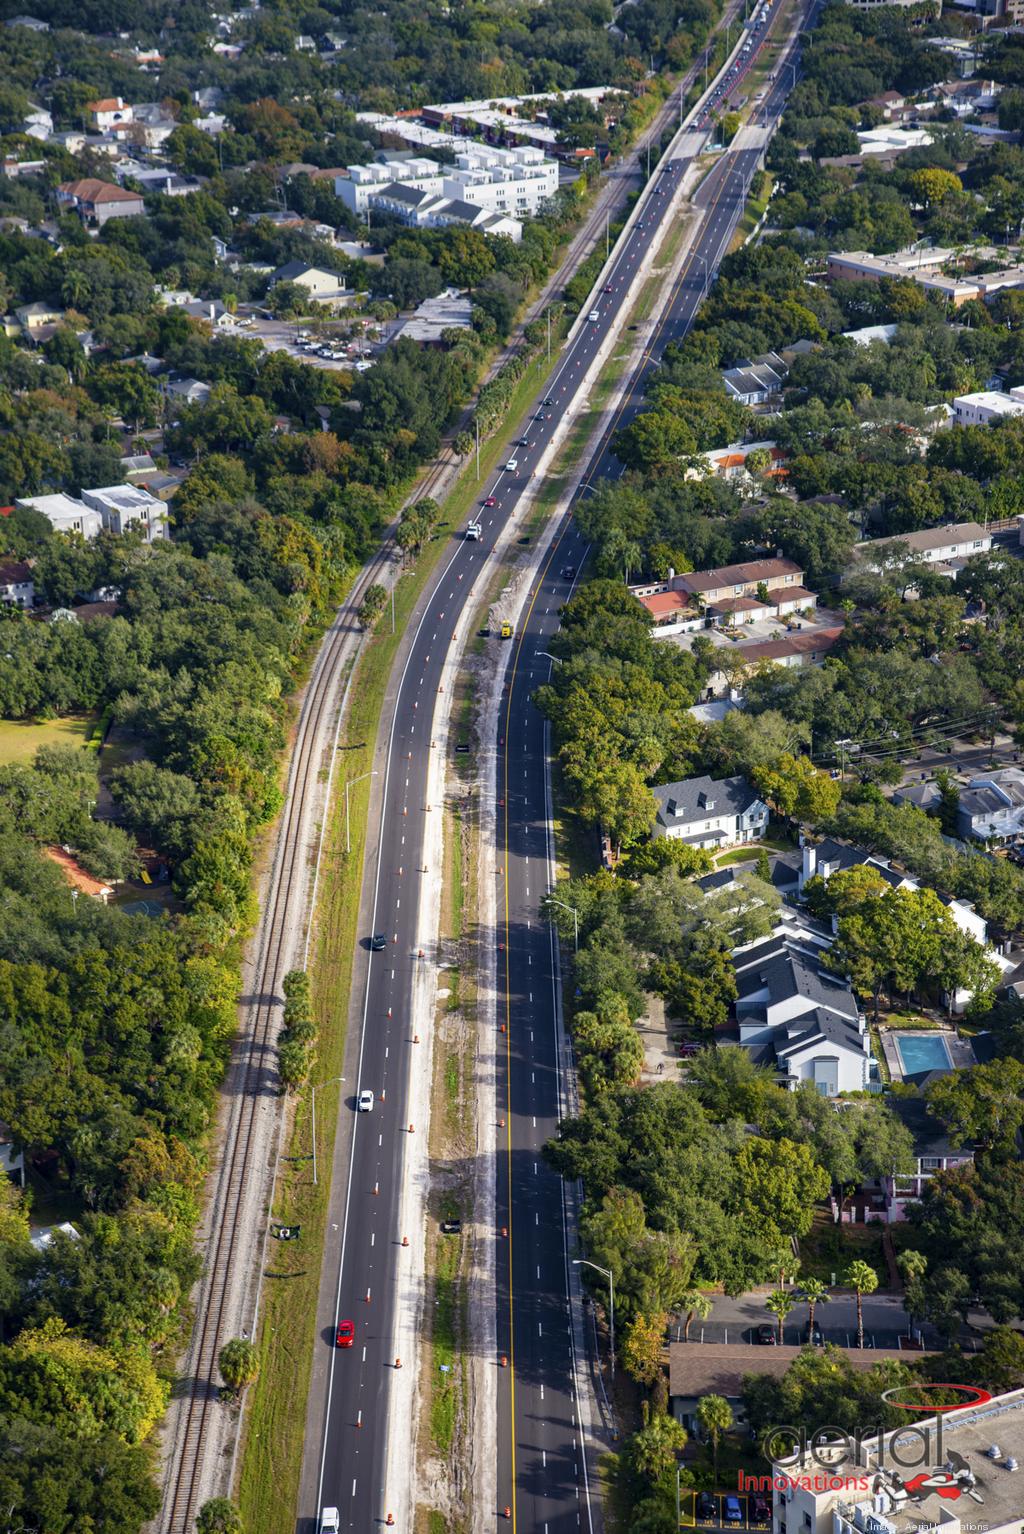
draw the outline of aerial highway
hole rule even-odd
[[[507,1107],[505,1143],[498,1167],[498,1219],[509,1231],[507,1268],[499,1269],[499,1349],[510,1357],[513,1369],[499,1383],[499,1513],[509,1508],[511,1525],[533,1534],[590,1534],[600,1523],[577,1400],[573,1334],[570,1324],[570,1263],[577,1246],[567,1224],[561,1180],[545,1163],[541,1153],[564,1111],[563,1054],[559,1021],[558,969],[552,930],[538,919],[539,901],[550,886],[545,723],[531,703],[532,692],[549,674],[547,651],[588,550],[568,513],[528,600],[512,658],[506,702],[499,726],[499,795],[504,797],[497,861],[502,870],[498,899],[506,1039],[505,1078],[498,1090]],[[722,157],[694,199],[706,213],[679,275],[671,304],[629,385],[582,488],[623,472],[609,445],[612,433],[628,424],[641,406],[645,385],[665,346],[688,331],[738,222],[763,149],[754,147]],[[777,120],[796,71],[787,70],[785,84],[777,79],[762,106],[768,123]]]
[[[472,584],[528,486],[568,404],[631,297],[632,280],[661,228],[689,162],[677,157],[652,179],[587,316],[582,318],[525,422],[511,433],[506,464],[482,496],[480,541],[457,538],[425,604],[389,700],[391,734],[380,760],[380,807],[369,873],[372,895],[364,933],[362,1026],[350,1046],[342,1113],[348,1115],[347,1180],[338,1220],[332,1335],[321,1340],[331,1357],[321,1375],[323,1429],[314,1505],[302,1506],[303,1528],[313,1527],[322,1506],[338,1507],[341,1529],[365,1529],[398,1511],[398,1526],[408,1528],[411,1509],[395,1505],[388,1436],[398,1303],[399,1211],[409,1138],[410,1036],[413,1000],[430,956],[420,956],[418,872],[423,866],[432,714],[455,629]],[[499,1351],[510,1361],[499,1377],[498,1516],[508,1507],[511,1526],[551,1534],[595,1526],[576,1406],[568,1298],[568,1243],[560,1185],[539,1155],[559,1121],[560,1063],[557,1057],[555,971],[550,935],[536,914],[548,882],[543,725],[529,701],[568,583],[551,575],[552,565],[581,564],[584,552],[568,517],[515,643],[499,770],[507,787],[501,833],[508,850],[499,902],[505,947],[498,976],[508,1020],[507,1055],[498,1098],[506,1103],[506,1143],[499,1145],[498,1224],[508,1227],[507,1269],[500,1263]],[[755,147],[722,157],[697,196],[705,214],[664,323],[645,356],[648,368],[671,337],[684,333],[728,244],[761,150]],[[643,370],[632,384],[615,425],[626,424],[642,393]],[[330,1347],[339,1322],[354,1321],[350,1348]],[[780,80],[765,107],[777,112],[785,96]],[[616,471],[606,443],[596,472]],[[358,1111],[362,1094],[373,1108]]]

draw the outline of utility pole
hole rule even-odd
[[[610,1350],[611,1380],[614,1389],[615,1369],[615,1342],[614,1319],[614,1283],[613,1272],[588,1259],[574,1259],[573,1266],[585,1265],[593,1268],[604,1276],[609,1281],[610,1299],[609,1322]]]

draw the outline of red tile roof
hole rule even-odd
[[[94,204],[104,202],[127,201],[142,201],[140,194],[103,181],[97,178],[84,178],[59,185],[59,191],[80,201]]]

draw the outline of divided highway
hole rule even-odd
[[[550,886],[545,723],[530,701],[534,690],[548,676],[551,663],[546,654],[587,549],[568,513],[531,594],[515,645],[499,739],[499,795],[505,799],[499,823],[499,911],[503,911],[499,976],[505,980],[506,1075],[498,1090],[506,1105],[506,1132],[498,1167],[498,1221],[509,1230],[507,1267],[499,1272],[499,1351],[508,1355],[512,1368],[499,1384],[499,1514],[508,1508],[512,1528],[535,1534],[590,1534],[601,1525],[577,1404],[569,1264],[576,1239],[567,1222],[562,1181],[543,1162],[542,1147],[555,1133],[565,1109],[557,966],[553,932],[538,916],[539,901]],[[749,184],[762,152],[759,146],[722,157],[694,199],[706,214],[677,282],[672,301],[603,441],[581,493],[598,478],[618,476],[623,470],[608,445],[613,432],[629,424],[640,407],[647,378],[668,342],[686,335],[742,214]],[[778,118],[788,91],[777,82],[763,105],[770,123]]]
[[[389,1500],[388,1421],[395,1356],[399,1203],[407,1148],[413,996],[422,966],[417,940],[432,713],[465,597],[534,473],[561,415],[631,294],[632,281],[665,217],[688,162],[676,159],[644,191],[642,211],[621,244],[591,318],[579,326],[484,500],[481,541],[457,540],[425,606],[393,694],[390,738],[383,762],[372,905],[363,940],[382,934],[384,947],[364,954],[365,986],[356,1076],[348,1075],[342,1111],[351,1115],[348,1180],[338,1238],[335,1322],[355,1321],[352,1349],[333,1349],[323,1380],[324,1431],[315,1507],[302,1508],[308,1529],[324,1505],[339,1508],[341,1530],[366,1530],[394,1511],[404,1530],[412,1513]],[[497,1223],[509,1229],[507,1270],[500,1271],[499,1350],[510,1360],[499,1385],[498,1509],[533,1534],[568,1534],[595,1526],[576,1406],[568,1297],[568,1252],[561,1183],[546,1169],[539,1151],[558,1126],[561,1087],[556,1030],[555,964],[549,929],[538,921],[538,903],[548,886],[543,723],[529,701],[569,586],[551,568],[581,563],[586,553],[567,517],[514,649],[498,771],[504,778],[504,884],[498,895],[505,929],[498,979],[508,1027],[505,1075],[497,1094],[506,1104],[507,1141],[499,1150]],[[723,156],[697,196],[707,213],[645,367],[652,366],[664,343],[686,330],[735,228],[760,149]],[[644,376],[641,369],[614,425],[625,425],[640,402]],[[596,473],[618,472],[605,441]],[[361,1092],[373,1093],[372,1111],[356,1111]],[[776,112],[785,98],[778,84],[767,107]]]

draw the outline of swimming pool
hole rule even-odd
[[[896,1034],[896,1045],[905,1075],[909,1076],[934,1070],[953,1070],[953,1063],[946,1041],[940,1034],[929,1033]]]

